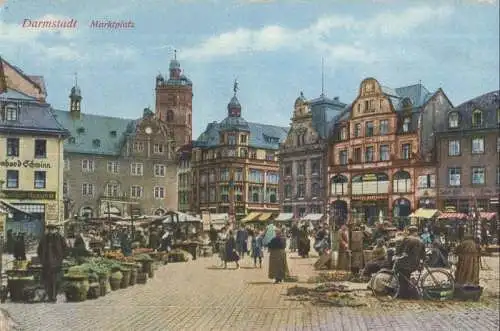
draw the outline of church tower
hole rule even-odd
[[[70,100],[70,112],[71,116],[75,119],[79,119],[80,118],[81,110],[81,99],[82,101],[81,91],[78,85],[76,75],[75,73],[75,84],[72,88],[69,96]]]
[[[183,73],[179,61],[177,60],[176,51],[174,51],[174,58],[170,61],[169,68],[169,75],[167,80],[163,75],[159,74],[156,78],[155,82],[156,88],[156,99],[155,116],[168,124],[174,130],[175,144],[178,147],[191,142],[192,138],[192,100],[193,96],[192,89],[192,82]]]

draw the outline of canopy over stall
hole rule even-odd
[[[435,209],[431,209],[419,208],[413,213],[408,216],[410,217],[417,218],[430,219],[434,217],[438,214],[439,214],[439,211]]]
[[[467,216],[465,213],[453,212],[442,212],[438,217],[438,219],[456,219],[463,220],[467,218]]]
[[[493,220],[497,215],[495,212],[480,212],[480,218],[489,221]]]
[[[293,213],[280,213],[277,218],[274,219],[274,221],[279,222],[286,222],[291,221],[294,217]]]
[[[319,221],[323,218],[323,214],[311,213],[313,214],[308,214],[303,217],[302,220],[304,221],[308,221],[315,222]]]
[[[245,223],[257,220],[261,213],[259,212],[251,212],[242,219],[241,220],[242,223]]]

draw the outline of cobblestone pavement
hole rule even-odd
[[[254,269],[248,257],[244,259],[240,270],[217,268],[217,258],[201,258],[187,263],[170,264],[157,270],[156,276],[145,285],[138,285],[111,293],[100,299],[78,303],[64,303],[62,296],[57,304],[17,304],[9,303],[1,305],[24,330],[79,330],[280,330],[420,330],[476,330],[498,330],[499,320],[497,308],[480,304],[467,304],[443,303],[432,306],[418,302],[393,303],[391,308],[373,305],[368,308],[338,308],[312,306],[309,302],[292,301],[284,295],[287,288],[296,284],[272,284],[266,277],[267,263],[260,269]],[[313,274],[312,267],[313,259],[300,259],[293,256],[288,260],[292,274],[298,275],[302,286],[310,286],[303,283]],[[399,306],[402,312],[396,312]]]

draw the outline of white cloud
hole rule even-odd
[[[292,29],[276,25],[272,25],[253,30],[240,28],[234,31],[224,32],[218,35],[209,37],[198,45],[184,49],[183,57],[199,60],[209,60],[222,56],[230,56],[243,53],[262,52],[267,52],[286,49],[295,50],[317,50],[337,61],[370,62],[376,59],[375,51],[366,50],[367,44],[373,44],[372,37],[377,36],[381,38],[403,36],[426,23],[447,18],[453,11],[451,7],[439,7],[435,8],[427,6],[410,8],[400,12],[387,12],[362,20],[356,17],[332,15],[320,18],[309,26],[301,29]],[[335,36],[349,34],[367,41],[360,44],[342,42],[336,45]]]

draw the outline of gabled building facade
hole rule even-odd
[[[498,200],[500,193],[500,170],[499,166],[500,150],[500,140],[499,136],[500,124],[500,91],[497,90],[477,97],[462,104],[442,114],[443,121],[441,126],[437,128],[438,134],[437,146],[438,158],[438,177],[440,202],[439,206],[440,210],[446,210],[467,214],[476,206],[484,212],[499,212]]]
[[[327,172],[328,166],[327,161],[328,133],[333,120],[342,110],[346,105],[340,102],[338,98],[330,99],[323,95],[319,98],[307,101],[302,93],[295,101],[291,125],[286,139],[280,146],[279,152],[280,172],[280,203],[281,211],[294,219],[303,218],[306,214],[318,221],[326,213],[327,183]]]
[[[329,156],[330,210],[338,223],[345,223],[347,220],[372,224],[379,221],[393,221],[401,224],[407,222],[410,214],[418,208],[435,209],[437,205],[435,154],[434,148],[435,140],[434,131],[439,125],[440,115],[451,109],[452,105],[441,88],[432,94],[421,84],[392,89],[382,86],[375,78],[366,78],[360,85],[358,96],[334,126]]]
[[[220,214],[225,213],[229,215],[232,220],[239,219],[252,212],[266,213],[270,216],[272,212],[279,212],[278,186],[279,180],[279,168],[277,154],[279,143],[285,139],[288,129],[271,125],[247,122],[242,116],[242,107],[236,95],[237,87],[235,82],[234,94],[227,107],[227,116],[223,121],[210,123],[205,130],[193,144],[191,163],[193,183],[192,189],[194,213],[208,212]]]
[[[66,218],[75,217],[94,218],[114,215],[125,217],[140,215],[161,215],[170,209],[177,210],[177,173],[174,131],[166,121],[158,119],[150,109],[146,108],[139,119],[128,119],[83,113],[81,107],[82,96],[80,88],[75,85],[71,90],[69,111],[59,110],[53,111],[57,119],[72,134],[64,143],[64,188],[66,207]]]
[[[51,106],[45,102],[46,94],[42,76],[27,76],[18,68],[0,57],[0,153],[2,157],[0,164],[0,205],[9,211],[5,220],[0,220],[0,223],[6,225],[3,231],[11,229],[14,233],[21,232],[37,236],[42,234],[47,224],[63,224],[63,170],[64,166],[62,157],[63,141],[69,134],[67,130],[59,124],[52,112]]]

